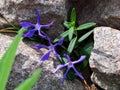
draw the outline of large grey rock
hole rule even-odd
[[[81,24],[89,22],[95,22],[100,25],[108,26],[116,28],[119,28],[120,30],[120,24],[119,26],[120,22],[120,0],[68,0],[69,2],[68,6],[66,6],[70,8],[74,7],[76,8],[78,20],[78,23]]]
[[[120,31],[109,27],[98,27],[94,29],[94,47],[91,54],[89,64],[90,62],[90,66],[93,71],[93,73],[91,77],[92,81],[98,85],[102,88],[106,90],[120,90]]]
[[[42,70],[41,75],[38,81],[35,85],[32,90],[84,90],[84,88],[79,80],[76,80],[72,81],[66,80],[64,84],[61,83],[61,79],[63,76],[63,75],[62,71],[60,71],[55,74],[53,74],[53,72],[58,64],[59,64],[59,60],[57,60],[51,53],[51,57],[46,61],[42,63],[39,59],[41,55],[42,55],[48,50],[42,49],[41,51],[37,51],[31,48],[31,46],[36,45],[36,44],[30,41],[21,41],[19,45],[19,47],[16,56],[12,71],[11,72],[8,82],[6,90],[12,90],[18,85],[31,75],[37,68],[41,68]],[[0,34],[0,59],[12,41],[13,37],[2,34]]]
[[[38,8],[41,14],[41,23],[44,24],[51,23],[49,22],[54,21],[54,25],[50,28],[51,29],[47,31],[49,35],[53,38],[54,38],[60,34],[64,29],[61,23],[62,23],[62,22],[66,17],[65,2],[67,1],[63,0],[0,0],[0,13],[1,13],[6,17],[8,21],[12,22],[17,25],[22,21],[29,21],[35,23],[36,23],[36,15],[34,9],[37,8]],[[6,22],[4,22],[1,18],[0,21],[0,29],[4,24],[5,26]]]

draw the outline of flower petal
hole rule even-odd
[[[38,30],[38,35],[42,37],[42,38],[46,38],[46,37],[42,31],[40,30]]]
[[[49,57],[51,51],[49,51],[43,55],[40,60],[43,61],[47,60]]]
[[[85,61],[86,56],[84,55],[85,56],[81,56],[79,60],[78,58],[78,60],[73,62],[73,64],[79,63],[83,61],[84,59]]]
[[[37,16],[37,23],[40,24],[40,14],[37,8],[35,9]]]
[[[55,73],[59,70],[65,67],[67,65],[58,65],[54,72],[52,73]]]
[[[82,73],[79,73],[76,69],[75,67],[72,67],[76,74],[76,75],[80,77],[80,79],[84,80],[83,79],[85,78],[82,76]]]
[[[71,59],[69,55],[65,54],[64,53],[65,58],[69,61],[67,62],[71,62]]]
[[[34,34],[36,30],[34,28],[33,30],[29,30],[27,33],[23,34],[23,37],[32,37]]]
[[[47,48],[48,48],[48,46],[42,45],[38,44],[40,45],[33,46],[32,48],[36,49]]]
[[[59,59],[60,59],[60,55],[54,50],[53,52],[55,56]]]
[[[65,73],[62,79],[62,83],[64,83],[64,81],[66,78],[66,76],[68,72],[70,69],[71,68],[68,68]]]
[[[46,37],[49,43],[49,45],[53,45],[49,36],[47,34]]]
[[[58,43],[55,44],[55,46],[59,45],[59,46],[63,44],[64,37],[61,37],[58,42]]]
[[[20,25],[26,29],[30,27],[35,27],[35,24],[33,24],[29,22],[21,22]]]
[[[41,25],[42,28],[47,28],[51,26],[51,24],[52,26],[54,22],[53,21],[50,23],[45,25]]]

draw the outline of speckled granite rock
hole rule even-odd
[[[109,27],[98,27],[94,29],[94,47],[92,51],[89,63],[90,63],[90,66],[93,71],[93,73],[91,77],[92,81],[98,85],[102,88],[106,90],[120,90],[120,31]]]
[[[62,31],[63,33],[64,28],[63,28],[62,24],[61,24],[66,17],[65,2],[67,1],[63,0],[0,0],[0,13],[2,13],[8,20],[8,21],[12,22],[17,25],[19,25],[20,21],[28,21],[36,23],[36,17],[35,13],[34,8],[38,8],[41,14],[41,23],[44,24],[50,23],[53,20],[55,22],[53,26],[52,26],[49,31],[48,29],[48,34],[52,37],[54,38],[60,34]],[[0,21],[0,28],[4,25],[6,24],[1,18]]]
[[[42,68],[42,72],[38,82],[35,85],[32,89],[33,90],[84,90],[84,88],[79,80],[76,80],[72,81],[66,80],[64,84],[61,83],[61,79],[63,75],[62,71],[57,72],[59,73],[53,74],[53,72],[58,64],[59,64],[59,62],[51,53],[51,57],[46,61],[42,63],[39,60],[40,56],[47,51],[44,49],[43,49],[40,51],[36,51],[30,47],[36,44],[30,41],[21,41],[19,45],[19,47],[16,55],[15,62],[12,69],[11,73],[7,86],[6,90],[12,90],[18,85],[32,74],[36,69],[37,68]],[[0,57],[1,57],[8,47],[12,41],[13,37],[2,34],[0,34]]]

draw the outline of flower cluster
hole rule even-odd
[[[42,28],[47,28],[53,25],[53,21],[50,23],[45,25],[41,25],[40,22],[40,14],[37,9],[35,9],[37,16],[37,23],[35,24],[28,22],[21,22],[20,25],[24,28],[28,30],[23,36],[24,37],[32,37],[35,33],[37,31],[39,36],[42,38],[47,39],[47,40],[49,44],[48,46],[39,44],[35,46],[33,46],[33,48],[38,50],[42,48],[48,49],[48,51],[39,59],[42,61],[44,61],[48,59],[51,52],[59,59],[61,59],[60,56],[60,54],[56,51],[56,47],[59,46],[61,46],[63,44],[64,38],[65,37],[61,37],[58,41],[57,43],[53,44],[49,36],[45,34],[42,30]],[[77,70],[74,65],[75,64],[82,62],[86,57],[87,56],[81,56],[80,59],[77,60],[72,62],[70,56],[68,54],[64,54],[65,59],[66,57],[67,63],[63,64],[57,66],[56,70],[53,72],[55,73],[59,70],[65,67],[67,67],[67,69],[63,77],[62,82],[63,83],[66,77],[66,76],[70,69],[73,69],[78,77],[80,77],[83,81],[84,79],[81,73],[77,71]]]

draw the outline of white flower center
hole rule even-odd
[[[50,50],[54,51],[54,45],[50,45],[49,48]]]
[[[40,30],[41,26],[38,24],[36,24],[35,28],[38,30]]]

